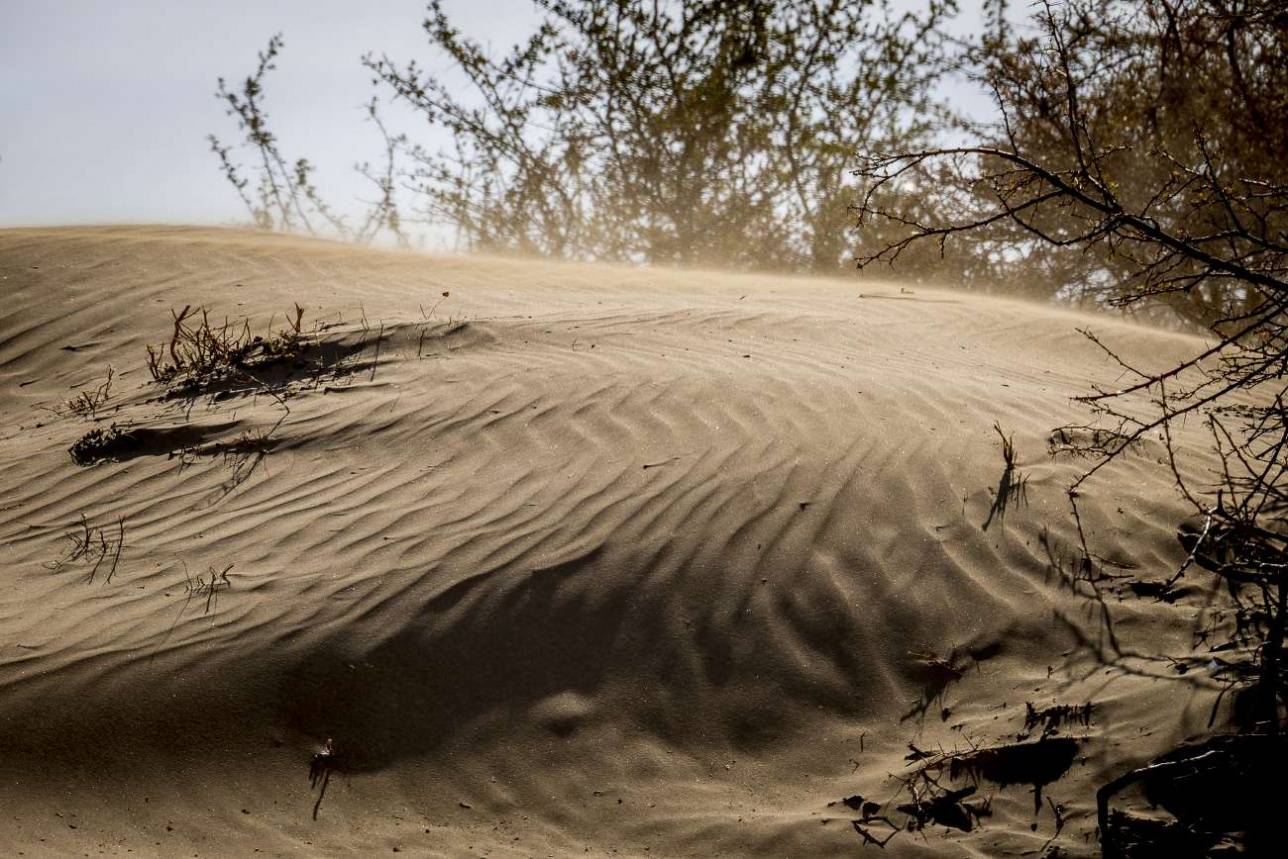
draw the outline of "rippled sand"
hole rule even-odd
[[[1187,649],[1193,607],[1115,601],[1117,651],[1106,641],[1095,605],[1071,593],[1053,569],[1075,546],[1064,488],[1086,462],[1046,452],[1052,429],[1087,417],[1069,398],[1120,371],[1075,329],[1088,325],[1147,367],[1187,357],[1198,341],[1101,318],[963,294],[866,282],[422,256],[229,230],[165,227],[0,230],[0,849],[7,855],[366,855],[394,850],[425,856],[854,856],[861,845],[841,796],[892,797],[909,749],[1015,739],[1026,704],[1096,702],[1073,769],[1044,792],[1066,807],[1061,855],[1095,853],[1094,787],[1206,724],[1213,694],[1168,679],[1167,666],[1129,658],[1108,669],[1093,657]],[[145,371],[145,345],[168,339],[172,309],[194,304],[265,327],[298,302],[342,361],[323,378],[295,382],[283,400],[262,393],[167,401]],[[1100,555],[1161,574],[1180,557],[1170,482],[1147,445],[1085,489],[1084,518]],[[1054,816],[1023,786],[991,787],[993,814],[975,831],[900,835],[886,853],[948,857],[1038,853],[1055,832]],[[131,459],[78,467],[66,449],[90,429],[118,422],[161,440]],[[994,421],[1015,437],[1026,497],[994,509],[1002,462]],[[117,371],[109,404],[94,420],[67,414],[65,399],[101,379],[108,363]],[[82,514],[112,550],[100,569],[67,554]],[[274,427],[272,450],[253,458],[208,447]],[[309,787],[309,759],[330,737],[335,751],[325,797]],[[190,590],[190,578],[231,565],[225,587]],[[930,653],[957,668],[946,685]]]

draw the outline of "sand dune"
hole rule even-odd
[[[1214,693],[1143,658],[1101,666],[1078,637],[1106,648],[1095,607],[1063,586],[1052,565],[1076,543],[1063,488],[1086,462],[1047,453],[1052,429],[1087,417],[1068,399],[1118,372],[1076,329],[1090,325],[1141,364],[1162,366],[1195,350],[1186,337],[1032,305],[872,282],[658,271],[506,260],[435,258],[224,229],[126,227],[0,231],[1,543],[5,586],[0,594],[0,847],[7,855],[363,855],[394,850],[429,856],[826,856],[861,852],[843,796],[890,798],[909,749],[1013,739],[1023,729],[1024,704],[1095,702],[1072,769],[1044,792],[1065,807],[1061,855],[1095,854],[1094,786],[1204,726]],[[145,370],[145,346],[167,340],[172,309],[197,304],[264,329],[299,302],[326,358],[286,389],[167,400]],[[1085,491],[1086,524],[1101,555],[1161,574],[1180,557],[1170,483],[1147,445]],[[1038,855],[1056,830],[1049,807],[1035,815],[1032,788],[991,786],[992,816],[971,832],[904,833],[886,848],[893,855]],[[1121,652],[1186,652],[1192,606],[1113,601]],[[115,423],[136,433],[128,457],[80,467],[67,450],[90,429]],[[995,510],[1002,463],[994,421],[1014,436],[1027,495]],[[92,419],[68,414],[65,400],[101,380],[108,364],[116,370],[109,403]],[[101,566],[66,556],[81,515],[112,551]],[[308,759],[331,737],[335,767],[315,821]],[[227,446],[271,429],[271,445],[252,455]]]

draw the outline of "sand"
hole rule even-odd
[[[0,230],[0,852],[6,855],[373,855],[396,850],[418,856],[851,856],[862,852],[844,796],[889,800],[910,750],[1004,742],[1023,732],[1025,705],[1094,702],[1091,723],[1061,729],[1080,743],[1072,768],[1043,791],[1063,812],[1035,811],[1032,786],[980,784],[993,813],[968,833],[936,826],[892,840],[887,855],[1095,855],[1094,788],[1206,727],[1215,693],[1149,656],[1188,653],[1196,605],[1109,597],[1118,649],[1105,639],[1097,605],[1070,591],[1052,565],[1076,546],[1064,488],[1087,462],[1047,451],[1052,429],[1087,417],[1071,396],[1120,380],[1120,370],[1076,330],[1088,326],[1134,361],[1160,367],[1197,349],[1189,337],[1035,305],[897,284],[417,255],[233,230],[173,226]],[[281,392],[165,400],[146,370],[145,345],[167,341],[173,309],[195,304],[264,329],[299,302],[307,328],[348,353],[339,366]],[[1185,511],[1149,443],[1084,489],[1081,505],[1097,553],[1161,579],[1183,556],[1174,532]],[[67,449],[89,430],[116,424],[152,431],[151,446],[134,457],[79,467]],[[1026,495],[990,517],[1003,465],[994,422],[1014,438]],[[70,414],[64,401],[101,381],[108,364],[116,370],[108,405],[91,418]],[[110,551],[100,567],[68,556],[81,516]],[[219,454],[218,444],[276,427],[265,456]],[[310,758],[332,739],[325,797],[309,784]],[[213,590],[198,582],[233,565]]]

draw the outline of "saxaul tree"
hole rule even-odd
[[[822,271],[835,270],[846,258],[855,153],[868,146],[923,141],[939,118],[931,92],[946,70],[949,48],[941,29],[954,10],[954,0],[932,0],[915,11],[898,12],[885,0],[758,0],[700,3],[629,0],[540,0],[541,21],[526,40],[496,58],[455,26],[438,0],[432,0],[423,28],[434,57],[449,60],[450,74],[429,73],[425,64],[372,54],[365,61],[376,83],[452,140],[444,152],[415,146],[410,180],[424,215],[452,226],[467,249],[534,253],[552,257]]]
[[[1210,345],[1175,367],[1131,367],[1105,342],[1086,332],[1119,365],[1127,381],[1113,388],[1096,388],[1080,399],[1099,418],[1079,436],[1090,463],[1068,490],[1082,545],[1078,576],[1092,588],[1104,577],[1082,527],[1077,500],[1093,476],[1147,439],[1161,439],[1177,486],[1196,513],[1179,534],[1188,556],[1155,595],[1168,599],[1179,580],[1197,567],[1212,571],[1227,587],[1233,608],[1196,633],[1208,647],[1212,675],[1227,682],[1245,726],[1272,737],[1282,731],[1288,687],[1283,655],[1288,587],[1288,317],[1288,9],[1267,0],[1071,0],[1042,3],[1027,25],[1009,27],[1002,3],[992,4],[994,26],[971,48],[973,73],[995,94],[997,121],[976,126],[956,145],[871,151],[857,172],[864,189],[856,210],[867,241],[858,264],[897,263],[907,255],[973,255],[990,277],[1040,278],[1054,294],[1093,305],[1166,313],[1208,333]],[[1212,439],[1218,473],[1196,478],[1175,435],[1182,422],[1201,422]]]
[[[366,106],[367,119],[376,127],[383,141],[381,166],[363,162],[355,167],[375,188],[378,196],[365,204],[365,212],[356,227],[329,205],[314,183],[315,165],[303,156],[292,161],[283,155],[279,141],[271,127],[265,104],[267,75],[274,70],[285,41],[280,33],[271,37],[264,51],[258,52],[255,70],[236,87],[219,77],[216,94],[243,137],[238,147],[248,152],[253,166],[246,168],[235,161],[234,148],[213,134],[208,136],[209,147],[218,160],[223,176],[240,197],[256,227],[317,235],[326,232],[351,241],[368,242],[385,231],[401,245],[408,245],[397,197],[398,156],[407,143],[403,136],[390,133],[378,110],[378,99],[372,98]]]
[[[1288,74],[1283,63],[1286,19],[1280,4],[1262,2],[1084,0],[1046,6],[1023,32],[1006,24],[1005,3],[991,3],[993,21],[972,48],[971,67],[979,82],[992,91],[998,108],[996,122],[970,127],[966,145],[942,148],[872,149],[860,172],[866,192],[858,211],[867,233],[860,264],[899,259],[926,243],[945,256],[964,249],[989,264],[990,277],[1038,276],[1063,298],[1129,309],[1166,305],[1185,319],[1206,327],[1251,309],[1282,275],[1283,182],[1288,145]]]

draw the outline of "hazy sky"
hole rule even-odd
[[[247,219],[242,204],[222,179],[204,138],[210,131],[235,141],[236,129],[213,95],[218,76],[239,80],[252,70],[256,54],[274,32],[283,31],[287,46],[270,78],[267,103],[273,125],[290,157],[306,156],[319,165],[319,183],[337,196],[362,191],[350,168],[355,159],[374,157],[379,137],[363,119],[362,106],[372,93],[369,75],[358,65],[361,54],[373,49],[400,59],[428,58],[420,23],[424,17],[424,0],[223,0],[0,0],[0,225],[123,222],[223,223]],[[448,0],[447,9],[466,31],[486,38],[500,48],[521,36],[534,17],[527,0]]]
[[[318,184],[339,202],[364,190],[350,167],[356,160],[375,157],[378,135],[363,119],[362,106],[374,90],[358,58],[367,51],[382,51],[399,60],[417,58],[437,71],[419,26],[424,16],[424,0],[55,0],[0,0],[0,226],[122,222],[226,223],[247,220],[241,203],[220,175],[204,137],[213,130],[228,142],[237,140],[236,127],[213,96],[216,77],[244,78],[270,35],[281,30],[287,44],[269,81],[267,107],[287,157],[307,156],[319,167]],[[536,18],[530,0],[447,0],[448,11],[465,31],[502,49],[522,36]],[[420,140],[425,140],[424,126],[415,127]]]

